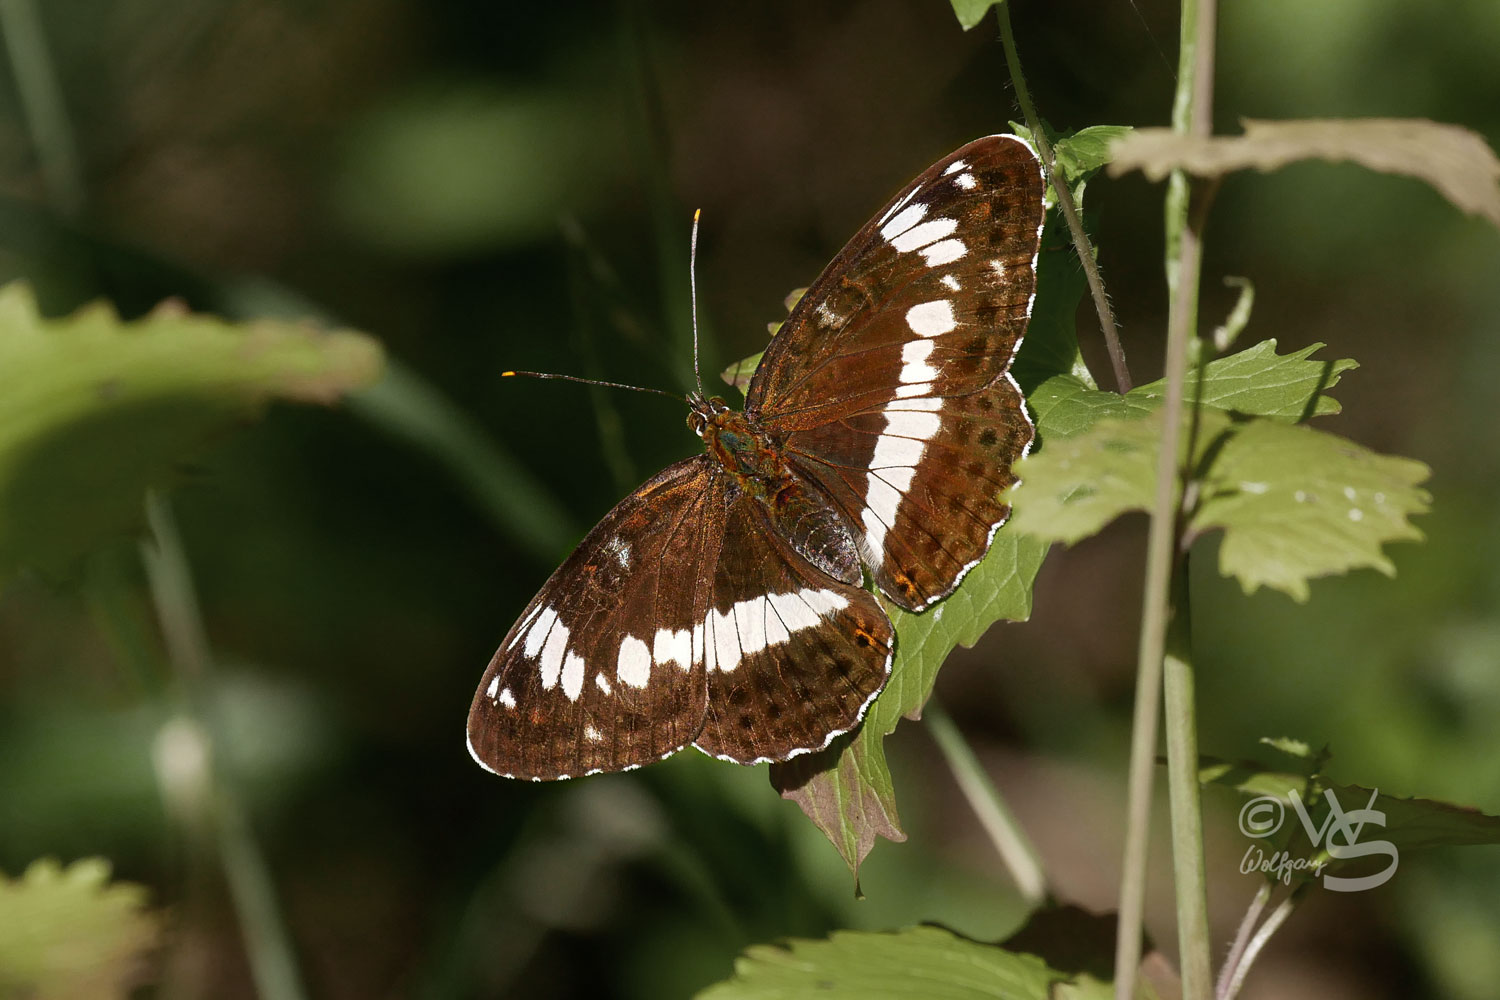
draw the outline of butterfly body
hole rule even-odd
[[[1042,175],[1033,150],[1014,136],[991,136],[968,144],[931,166],[864,226],[800,299],[764,354],[738,412],[718,398],[690,397],[689,427],[703,440],[704,452],[666,468],[616,506],[554,574],[507,634],[480,683],[469,716],[469,751],[482,766],[502,775],[544,780],[640,766],[692,744],[710,755],[745,764],[781,760],[821,748],[857,724],[888,678],[896,640],[889,616],[863,583],[866,577],[897,606],[918,612],[947,596],[982,556],[1009,511],[997,496],[1015,481],[1010,465],[1028,450],[1034,431],[1009,367],[1030,314],[1042,217]]]

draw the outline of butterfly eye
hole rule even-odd
[[[709,404],[715,413],[721,413],[728,412],[730,408],[726,403],[722,397],[715,396],[708,400]]]
[[[697,436],[702,437],[706,427],[706,420],[703,415],[696,411],[690,411],[686,421],[688,428]]]

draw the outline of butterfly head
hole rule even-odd
[[[710,426],[723,414],[731,412],[730,408],[722,398],[717,396],[705,398],[695,393],[689,397],[690,412],[687,418],[687,426],[700,439],[704,438]]]

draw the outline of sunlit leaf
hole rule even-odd
[[[1222,574],[1238,578],[1247,594],[1264,585],[1285,592],[1300,602],[1307,599],[1309,579],[1366,567],[1394,576],[1395,568],[1382,550],[1387,542],[1423,538],[1408,518],[1428,510],[1430,498],[1418,485],[1430,476],[1428,466],[1409,459],[1380,455],[1344,438],[1306,428],[1268,421],[1251,421],[1226,437],[1205,478],[1202,501],[1191,518],[1189,531],[1225,530],[1218,560]]]
[[[1342,412],[1339,402],[1326,393],[1337,384],[1344,373],[1359,367],[1352,359],[1311,360],[1310,356],[1322,348],[1323,344],[1314,344],[1286,355],[1275,354],[1277,342],[1270,338],[1237,353],[1211,362],[1204,369],[1200,390],[1196,373],[1189,373],[1189,401],[1198,398],[1204,405],[1246,416],[1272,417],[1282,420],[1299,420]],[[1127,397],[1132,403],[1145,402],[1155,405],[1165,396],[1165,381],[1157,381],[1134,388]]]
[[[1019,469],[1023,482],[1012,491],[1015,510],[1010,527],[1017,532],[1048,541],[1071,544],[1096,533],[1120,515],[1134,510],[1149,510],[1153,499],[1160,431],[1158,418],[1104,419],[1085,432],[1049,440],[1042,452],[1025,460]]]
[[[990,8],[1004,2],[1004,0],[950,0],[952,8],[963,30],[967,31],[978,25],[984,18]]]
[[[1111,176],[1138,169],[1157,181],[1176,168],[1202,176],[1215,176],[1246,168],[1272,170],[1298,160],[1319,159],[1354,162],[1373,170],[1412,177],[1426,181],[1462,210],[1500,224],[1500,160],[1480,135],[1466,128],[1419,119],[1320,119],[1296,121],[1244,121],[1245,135],[1208,137],[1179,134],[1167,128],[1139,129],[1112,148]]]
[[[1113,146],[1132,131],[1132,127],[1102,125],[1089,127],[1059,139],[1054,145],[1054,154],[1058,168],[1067,176],[1070,182],[1074,182],[1105,166],[1111,159]]]
[[[1051,985],[1065,978],[1035,956],[1011,952],[997,946],[970,941],[940,927],[922,926],[891,933],[840,931],[823,940],[794,940],[781,945],[755,945],[736,961],[734,977],[698,993],[698,1000],[782,1000],[812,996],[842,1000],[1045,1000]]]
[[[739,390],[743,393],[747,390],[750,382],[765,352],[761,352],[729,365],[720,374],[720,378],[727,384]]]
[[[1341,437],[1266,418],[1235,423],[1219,409],[1205,409],[1199,418],[1195,455],[1197,500],[1187,526],[1190,536],[1221,528],[1225,533],[1219,556],[1221,573],[1238,578],[1247,593],[1266,585],[1305,601],[1310,579],[1363,567],[1395,572],[1382,549],[1387,542],[1422,537],[1408,517],[1428,510],[1428,495],[1416,486],[1428,476],[1427,466],[1411,460],[1379,455]],[[1085,433],[1056,440],[1021,466],[1022,484],[1015,489],[1014,530],[1051,541],[1074,542],[1095,533],[1122,513],[1151,509],[1159,442],[1159,419],[1103,420]]]
[[[65,869],[53,859],[34,861],[19,879],[11,880],[0,874],[0,996],[47,998],[51,1000],[122,1000],[146,979],[145,953],[161,944],[163,918],[146,908],[146,888],[128,883],[109,883],[110,865],[101,858],[79,860]]]

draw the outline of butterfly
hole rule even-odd
[[[1012,134],[974,140],[930,166],[864,225],[801,297],[772,339],[749,384],[742,413],[700,392],[689,395],[688,427],[704,442],[704,452],[663,469],[612,509],[544,585],[502,642],[482,678],[468,717],[468,749],[481,767],[506,777],[548,780],[635,768],[692,745],[712,756],[743,764],[776,762],[821,749],[856,725],[889,678],[896,641],[892,624],[864,577],[900,608],[920,612],[950,594],[982,557],[1010,509],[996,497],[1016,480],[1010,467],[1029,450],[1035,430],[1009,368],[1030,319],[1043,214],[1044,176],[1032,146]]]

